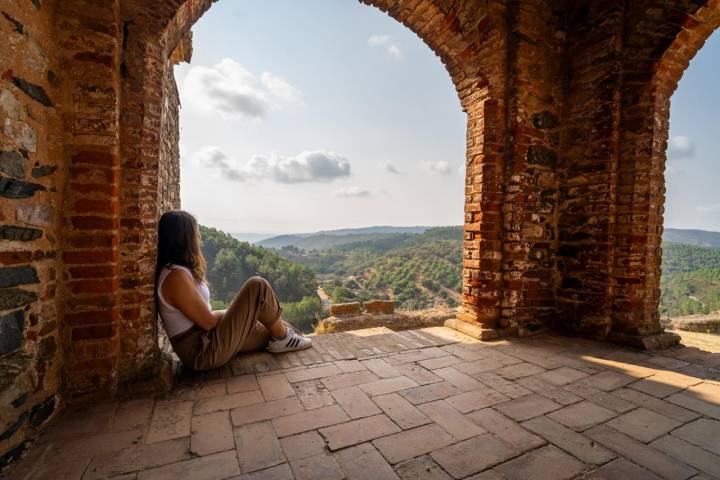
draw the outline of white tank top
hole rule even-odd
[[[183,312],[168,303],[164,298],[162,292],[162,286],[165,280],[172,270],[177,269],[181,270],[187,273],[193,280],[198,292],[201,296],[208,304],[208,308],[211,309],[209,301],[210,297],[209,289],[206,283],[199,283],[195,281],[190,270],[184,266],[176,265],[169,265],[162,270],[159,276],[157,284],[157,293],[159,301],[158,310],[166,333],[171,338],[188,330],[195,325]]]

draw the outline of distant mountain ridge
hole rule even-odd
[[[663,235],[663,241],[706,247],[720,248],[720,232],[708,231],[696,229],[685,229],[665,228]]]
[[[370,227],[330,230],[311,233],[304,233],[280,235],[256,242],[263,247],[279,249],[288,246],[292,246],[306,250],[325,249],[349,243],[390,238],[397,235],[416,234],[421,234],[434,227],[422,226],[399,227],[389,226]]]

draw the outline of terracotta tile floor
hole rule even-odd
[[[444,327],[397,332],[379,328],[317,336],[314,349],[285,355],[259,353],[238,358],[224,369],[200,374],[185,372],[172,394],[156,398],[140,398],[68,410],[46,430],[28,456],[9,473],[10,478],[25,479],[292,479],[538,479],[682,479],[720,478],[720,338],[699,334],[683,334],[685,346],[654,354],[638,352],[600,342],[549,335],[482,343]]]

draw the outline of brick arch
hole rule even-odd
[[[615,310],[612,321],[612,335],[619,339],[657,334],[661,331],[659,316],[661,261],[661,250],[665,196],[665,180],[664,176],[669,129],[671,97],[690,62],[711,34],[720,27],[720,0],[689,2],[677,9],[667,9],[662,23],[655,28],[665,34],[653,37],[645,36],[645,42],[632,42],[635,47],[627,50],[624,61],[628,79],[623,96],[620,122],[620,160],[618,166],[618,203],[615,245],[615,264],[612,273],[616,281]],[[646,58],[645,62],[638,62],[636,58]]]
[[[488,38],[482,35],[492,29],[491,11],[483,11],[477,3],[465,0],[450,7],[443,7],[442,2],[431,0],[358,0],[363,4],[377,8],[410,29],[437,55],[445,66],[458,93],[464,110],[472,92],[488,83],[487,77],[483,73],[483,66],[469,60],[482,48],[480,43]],[[185,0],[178,8],[163,30],[161,42],[165,56],[170,56],[183,41],[189,38],[191,28],[217,0]],[[468,19],[479,23],[471,33],[462,31],[461,24]]]
[[[121,58],[121,85],[119,165],[120,210],[118,284],[111,322],[118,333],[111,383],[121,384],[144,375],[154,376],[159,352],[157,346],[158,331],[152,298],[156,219],[164,210],[179,207],[178,97],[172,73],[174,63],[191,52],[191,27],[214,3],[209,0],[187,0],[183,2],[148,2],[133,0],[123,3],[123,50]],[[501,314],[503,280],[501,272],[502,245],[503,155],[507,112],[504,93],[506,89],[505,5],[483,6],[472,0],[460,0],[450,3],[437,0],[363,0],[367,5],[379,8],[411,29],[435,52],[447,68],[468,118],[467,135],[463,312],[464,319],[494,328]]]

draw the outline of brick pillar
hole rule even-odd
[[[510,28],[507,52],[510,78],[507,99],[508,104],[503,207],[503,277],[504,291],[500,326],[513,334],[526,335],[544,330],[553,318],[555,309],[555,265],[558,189],[557,167],[559,154],[559,113],[562,103],[557,55],[563,40],[563,27],[555,15],[551,2],[547,1],[517,2],[509,7],[508,16]]]
[[[623,2],[607,2],[590,6],[580,6],[567,14],[576,20],[569,28],[564,62],[568,71],[563,113],[561,119],[561,147],[563,159],[557,170],[561,180],[559,217],[557,318],[556,327],[595,338],[605,338],[610,330],[613,287],[610,273],[613,264],[618,152],[617,122],[619,117],[619,102],[621,58],[623,38]]]
[[[62,254],[65,282],[59,293],[59,301],[63,308],[62,332],[65,355],[64,383],[69,394],[81,394],[92,391],[112,391],[116,387],[119,346],[118,324],[119,314],[117,306],[119,238],[119,163],[118,121],[120,28],[117,2],[104,2],[88,10],[86,1],[72,0],[57,3],[57,36],[62,59],[63,71],[61,88],[63,92],[65,153],[68,157],[69,176],[64,203]]]
[[[166,59],[160,41],[162,31],[156,23],[142,16],[147,5],[128,5],[122,14],[126,20],[125,68],[128,73],[123,82],[121,129],[121,195],[120,200],[121,236],[120,259],[120,291],[121,307],[118,312],[122,322],[120,352],[121,363],[119,375],[121,383],[129,383],[158,377],[159,353],[157,334],[157,319],[154,302],[154,276],[157,221],[161,207],[158,192],[160,187],[159,168],[161,147],[164,141],[161,135],[162,112],[165,92],[163,86]]]
[[[623,66],[624,80],[620,99],[621,109],[618,123],[619,155],[617,183],[617,223],[615,241],[615,260],[611,274],[615,287],[612,306],[612,330],[607,338],[642,348],[662,348],[679,342],[679,336],[664,331],[660,323],[658,309],[660,297],[661,251],[665,194],[665,182],[664,175],[669,128],[670,100],[685,69],[706,40],[720,25],[720,0],[711,0],[695,10],[688,12],[655,10],[650,17],[644,9],[627,12],[626,24],[651,21],[657,22],[667,32],[665,37],[647,39],[636,33],[626,41]]]
[[[489,331],[497,328],[500,315],[500,302],[502,294],[502,245],[501,240],[502,210],[503,139],[504,113],[497,102],[489,98],[488,89],[484,88],[476,93],[477,98],[468,106],[468,143],[465,194],[465,208],[462,312],[459,316],[460,321],[479,325],[481,330],[472,334],[485,338],[495,336]]]

